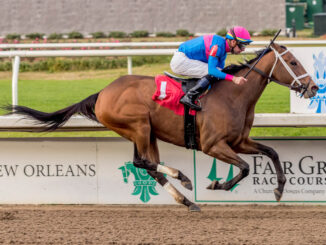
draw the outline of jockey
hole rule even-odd
[[[186,41],[180,45],[178,51],[175,52],[170,64],[172,71],[177,74],[187,76],[198,78],[201,78],[196,85],[191,89],[181,98],[180,103],[184,104],[195,110],[200,111],[201,107],[195,104],[195,100],[207,89],[212,81],[216,78],[222,80],[228,80],[240,85],[248,81],[243,77],[238,77],[227,74],[221,71],[224,67],[227,53],[238,54],[244,51],[246,46],[252,42],[249,32],[243,27],[239,26],[235,26],[228,31],[225,38],[217,35],[206,35]]]

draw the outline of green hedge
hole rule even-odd
[[[260,35],[263,36],[274,36],[276,34],[277,30],[275,29],[265,29],[261,31]]]
[[[129,34],[126,33],[121,31],[112,31],[107,34],[101,31],[90,33],[91,34],[93,38],[97,39],[98,38],[128,38],[126,37],[141,38],[148,37],[150,33],[148,31],[144,30],[137,30]],[[56,33],[52,33],[48,35],[47,39],[52,40],[54,40],[63,39],[65,34],[70,39],[83,39],[84,37],[82,33],[76,31],[72,31],[72,32],[66,34]],[[157,37],[171,37],[180,36],[185,37],[192,36],[195,34],[189,33],[189,31],[184,29],[180,29],[176,31],[176,34],[171,32],[159,32],[155,33]],[[43,39],[44,34],[42,33],[31,33],[26,35],[26,38],[31,39],[37,39],[35,38]],[[21,39],[21,35],[20,34],[12,33],[13,34],[8,34],[6,35],[6,39],[11,40],[17,39]]]
[[[123,38],[127,37],[127,34],[125,32],[117,31],[113,31],[109,33],[108,37],[113,38]]]
[[[157,32],[156,35],[158,37],[175,37],[176,35],[170,32]]]
[[[83,37],[83,36],[80,32],[74,31],[69,33],[68,34],[68,38],[71,39],[82,39]]]
[[[42,33],[29,33],[31,34],[28,34],[27,33],[26,38],[30,39],[34,39],[38,38],[39,39],[43,39],[44,34]]]
[[[248,30],[249,33],[251,37],[254,35],[255,31],[253,30]]]
[[[221,36],[225,37],[227,33],[227,29],[224,28],[224,29],[219,30],[216,34],[220,36]]]
[[[176,31],[176,35],[179,36],[186,37],[194,35],[188,32],[190,31],[184,29],[180,29]]]
[[[63,34],[57,33],[51,33],[48,37],[49,41],[50,40],[62,39],[63,38]]]
[[[6,39],[12,40],[16,40],[14,39],[20,40],[21,39],[21,35],[20,34],[12,33],[13,34],[8,34],[6,35]]]
[[[100,38],[104,38],[107,36],[103,33],[105,32],[98,31],[98,32],[91,33],[92,37],[96,39]]]
[[[123,68],[127,67],[127,59],[124,57],[116,57],[112,58],[100,57],[93,58],[56,58],[40,59],[26,58],[22,59],[20,66],[20,72],[37,71],[55,72],[66,71],[72,71],[95,70],[108,69]],[[147,64],[164,63],[169,63],[171,58],[170,56],[137,56],[132,58],[133,66],[139,66]],[[8,61],[0,61],[0,71],[12,71],[12,62]]]
[[[130,32],[130,36],[136,38],[143,37],[147,37],[149,36],[149,32],[145,30],[138,30],[136,31],[135,31],[131,33]]]

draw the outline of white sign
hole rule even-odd
[[[299,94],[297,94],[293,91],[291,91],[290,98],[291,112],[296,113],[326,113],[326,47],[299,47],[297,48],[289,48],[294,55],[301,63],[309,74],[310,74],[314,81],[319,87],[319,91],[315,97],[308,99],[300,98]]]
[[[133,144],[120,138],[110,138],[108,139],[24,139],[0,140],[1,157],[0,168],[0,204],[168,204],[175,204],[174,199],[142,169],[135,168],[132,163],[133,151]],[[192,180],[194,187],[193,191],[186,190],[178,180],[167,177],[181,192],[191,200],[200,203],[236,203],[275,202],[273,190],[277,185],[275,169],[270,159],[260,155],[241,155],[250,166],[250,174],[230,191],[216,190],[206,190],[212,180],[227,181],[233,177],[239,172],[236,167],[216,160],[200,152],[196,152],[159,141],[162,164],[179,169]],[[286,184],[282,202],[305,202],[322,204],[326,203],[326,139],[319,140],[260,140],[261,143],[271,146],[279,153],[282,166],[288,180]]]
[[[197,154],[195,168],[201,170],[195,171],[197,183],[195,191],[195,198],[196,202],[239,202],[243,202],[247,203],[254,202],[275,202],[273,191],[277,186],[277,181],[275,169],[272,160],[262,155],[240,155],[250,165],[250,174],[229,192],[218,191],[214,193],[210,190],[204,188],[211,182],[206,177],[215,178],[222,182],[230,179],[240,172],[237,168],[227,164],[218,161],[214,162],[211,158],[201,153]],[[287,179],[283,196],[282,202],[326,202],[326,156],[324,151],[326,144],[325,140],[265,140],[259,142],[272,147],[279,153],[281,164]],[[215,169],[214,173],[209,172],[213,169]]]

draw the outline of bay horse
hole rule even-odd
[[[237,85],[228,81],[216,81],[212,86],[208,94],[201,98],[202,111],[197,112],[196,125],[198,149],[210,156],[238,167],[240,171],[233,179],[223,183],[214,180],[207,188],[213,190],[217,189],[228,190],[249,174],[249,164],[237,155],[238,153],[249,154],[261,154],[271,158],[276,171],[278,185],[274,192],[277,202],[281,199],[286,179],[281,166],[278,154],[270,147],[257,142],[248,137],[253,124],[255,106],[270,79],[301,93],[306,99],[315,96],[318,88],[301,64],[287,48],[274,43],[267,51],[248,77],[248,82],[242,85]],[[153,76],[126,75],[118,78],[98,93],[92,95],[78,103],[52,113],[41,112],[24,106],[6,106],[7,110],[14,114],[20,114],[35,119],[44,125],[44,131],[50,131],[59,128],[75,113],[82,114],[91,119],[99,122],[108,128],[134,143],[134,151],[133,164],[137,167],[146,169],[149,174],[173,196],[177,203],[184,204],[191,211],[200,211],[200,208],[189,200],[168,181],[164,174],[180,180],[182,185],[186,188],[192,190],[192,183],[181,171],[165,165],[160,165],[160,160],[157,139],[179,146],[185,146],[183,117],[151,100],[156,88]],[[226,67],[224,71],[237,76],[243,76],[253,62],[257,60],[259,56],[243,64]]]

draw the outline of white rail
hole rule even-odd
[[[31,51],[27,50],[13,51],[0,51],[0,57],[4,58],[5,57],[14,57],[18,56],[21,57],[78,57],[101,56],[129,56],[152,55],[172,55],[176,49],[127,49],[123,50],[39,50]]]
[[[17,44],[0,44],[0,48],[3,49],[23,49],[30,48],[34,49],[41,48],[41,49],[48,48],[131,48],[135,47],[139,48],[144,47],[177,47],[182,43],[180,42],[118,42],[116,43],[39,43]]]
[[[130,48],[153,47],[177,47],[183,42],[119,42],[115,43],[107,42],[101,43],[39,43],[17,44],[0,44],[0,49],[43,49],[54,48],[52,49],[59,48]],[[281,40],[276,42],[279,44],[286,45],[326,45],[326,40]],[[251,45],[253,46],[258,45],[256,46],[267,45],[270,41],[255,41]]]
[[[325,127],[326,125],[326,114],[304,114],[284,113],[264,113],[260,114],[255,114],[255,116],[253,126],[256,127]]]
[[[300,114],[278,113],[264,113],[262,114],[256,114],[255,117],[253,126],[256,127],[326,127],[326,114]],[[28,119],[24,119],[20,116],[0,116],[0,131],[37,131],[41,129],[40,125],[36,124],[35,121]],[[63,131],[99,131],[108,130],[101,124],[81,116],[73,116],[64,126],[58,130]]]

